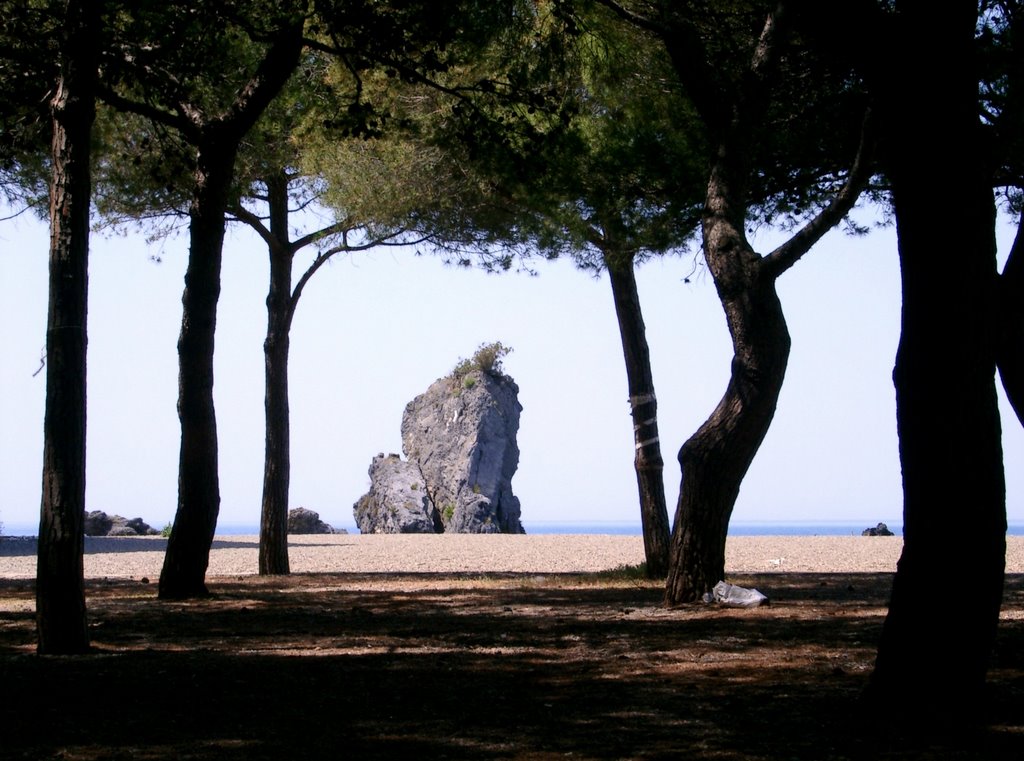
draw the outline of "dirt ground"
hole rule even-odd
[[[220,577],[210,579],[211,599],[181,603],[158,602],[155,585],[144,580],[88,581],[87,590],[93,653],[79,657],[35,656],[32,580],[0,580],[0,759],[218,759],[228,761],[339,759],[635,759],[1024,759],[1024,575],[1010,575],[990,680],[984,728],[937,727],[924,735],[901,734],[898,720],[890,724],[861,716],[858,699],[871,669],[891,581],[890,574],[768,574],[732,579],[770,594],[772,605],[747,611],[700,605],[670,610],[660,607],[662,586],[623,575],[296,574],[289,577]]]

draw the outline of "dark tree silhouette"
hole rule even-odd
[[[689,3],[630,4],[601,0],[621,20],[652,33],[665,47],[677,77],[709,137],[711,158],[701,226],[704,254],[726,316],[734,351],[729,384],[715,411],[679,450],[682,478],[671,543],[665,602],[675,604],[698,600],[724,577],[725,542],[731,515],[742,481],[772,422],[788,362],[790,339],[774,282],[850,211],[870,176],[870,132],[863,130],[856,158],[849,152],[850,169],[844,173],[835,152],[828,160],[802,155],[796,128],[800,125],[799,102],[818,87],[823,95],[842,94],[841,83],[822,70],[814,73],[815,87],[803,80],[803,92],[797,96],[790,81],[811,75],[795,54],[788,4],[783,1],[764,11],[762,4],[724,8],[712,15]],[[819,203],[824,207],[786,243],[765,256],[754,251],[747,238],[748,221],[754,210],[771,206],[773,174],[780,173],[795,199],[807,188],[814,199],[796,202],[805,209]],[[782,113],[786,125],[777,156],[765,150],[771,134],[768,126]],[[831,193],[816,191],[818,175],[845,176],[845,182]],[[761,18],[760,35],[751,37],[749,29]],[[790,178],[790,168],[805,174]]]
[[[233,179],[234,160],[240,142],[295,68],[302,45],[302,19],[284,26],[274,45],[268,50],[249,85],[223,116],[209,121],[202,118],[192,123],[197,149],[195,193],[190,211],[190,251],[183,302],[184,310],[178,348],[180,365],[178,410],[182,428],[181,456],[179,463],[179,502],[160,579],[160,596],[166,599],[206,595],[205,574],[219,510],[219,487],[216,424],[212,393],[213,381],[214,335],[226,212]]]
[[[206,595],[205,574],[217,521],[220,500],[216,419],[213,398],[214,342],[226,213],[234,185],[235,162],[241,142],[294,72],[304,45],[303,33],[308,3],[299,0],[268,9],[257,4],[244,10],[249,16],[235,16],[236,9],[204,6],[201,13],[179,13],[174,7],[152,17],[140,12],[115,64],[122,78],[103,91],[103,99],[118,110],[133,112],[178,132],[192,150],[191,173],[193,181],[189,211],[189,258],[185,277],[182,324],[178,342],[179,368],[178,411],[182,433],[179,462],[178,505],[160,579],[160,598],[186,598]],[[196,48],[210,55],[197,65]],[[248,38],[248,44],[239,44],[239,34]],[[136,97],[140,88],[146,97]]]
[[[265,451],[258,568],[261,575],[281,575],[290,573],[287,540],[287,525],[290,478],[290,423],[288,369],[291,325],[303,291],[315,273],[332,257],[340,253],[361,251],[390,244],[390,239],[398,235],[387,234],[375,239],[352,220],[340,220],[292,240],[289,222],[291,197],[289,190],[290,179],[287,170],[279,169],[263,180],[267,213],[265,219],[239,204],[231,208],[231,214],[257,232],[267,245],[270,264],[270,281],[266,303],[268,319],[264,348],[265,368]],[[320,251],[293,285],[293,273],[296,255],[305,248],[325,242],[332,243]],[[350,244],[349,235],[353,233],[363,242]]]
[[[981,694],[998,620],[1003,586],[1006,522],[1001,433],[994,377],[1000,337],[999,283],[994,232],[996,209],[979,112],[976,38],[978,3],[962,1],[945,5],[942,12],[911,2],[897,2],[894,11],[881,20],[885,40],[902,40],[909,34],[922,35],[938,56],[886,58],[882,70],[869,70],[884,136],[883,164],[890,179],[898,237],[903,293],[901,335],[894,372],[904,494],[904,541],[869,695],[883,705],[922,705],[961,714],[982,708]],[[938,159],[928,145],[957,146]],[[969,514],[971,531],[950,531]],[[957,615],[948,616],[948,601],[957,600]],[[1007,284],[1016,276],[1012,266],[1006,273]],[[919,139],[924,130],[930,135],[927,145]]]
[[[49,300],[46,347],[46,389],[42,491],[37,573],[37,611],[38,651],[47,654],[75,654],[89,650],[84,590],[83,561],[85,496],[87,295],[90,193],[90,136],[94,117],[97,63],[97,7],[87,0],[68,0],[59,48],[60,72],[52,102],[52,180],[50,186],[50,245]]]

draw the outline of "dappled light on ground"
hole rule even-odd
[[[211,579],[212,599],[169,603],[157,601],[155,585],[128,580],[90,582],[87,591],[94,654],[76,658],[42,658],[35,655],[31,580],[0,580],[0,676],[7,696],[0,758],[128,759],[443,758],[524,759],[528,758],[847,759],[1012,759],[1024,757],[1024,661],[1024,577],[1010,576],[991,678],[989,728],[923,739],[904,736],[859,713],[859,697],[872,665],[891,579],[889,574],[774,574],[734,579],[770,594],[772,605],[748,611],[698,605],[664,609],[661,585],[613,575],[505,574],[326,574]]]

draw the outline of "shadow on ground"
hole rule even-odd
[[[158,602],[153,586],[131,581],[90,582],[88,602],[94,653],[80,657],[35,656],[31,581],[0,581],[0,687],[3,693],[1,759],[223,759],[227,761],[358,758],[597,759],[1024,759],[1024,615],[1024,576],[1008,579],[1005,609],[1017,614],[1002,622],[990,687],[989,727],[909,738],[859,716],[858,701],[872,664],[891,578],[886,574],[844,575],[774,574],[733,580],[769,592],[773,605],[750,611],[701,606],[664,610],[660,585],[614,578],[504,575],[476,576],[315,575],[211,580],[212,599],[183,603]]]

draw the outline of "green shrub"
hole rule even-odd
[[[511,347],[507,347],[499,342],[488,344],[481,344],[470,359],[460,359],[453,370],[452,375],[457,378],[463,378],[473,371],[477,370],[495,377],[501,377],[503,373],[502,359],[512,351]]]
[[[161,536],[165,538],[169,538],[171,534],[173,525],[172,523],[167,523],[161,531]]]

